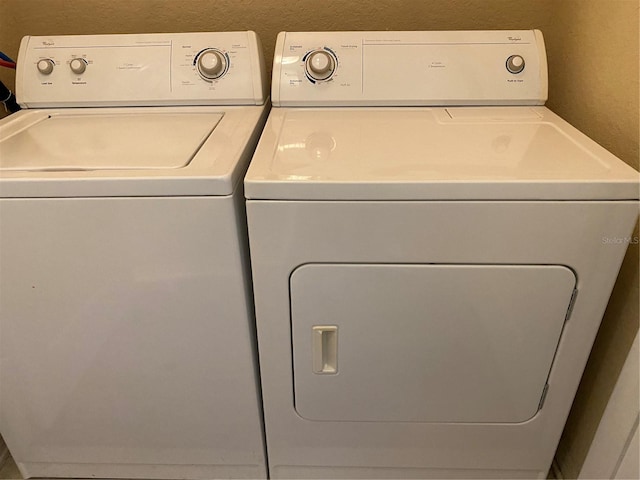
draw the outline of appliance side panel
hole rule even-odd
[[[21,40],[16,67],[16,78],[15,83],[16,95],[16,99],[22,108],[28,108],[29,106],[26,102],[21,99],[24,97],[23,90],[25,83],[24,79],[26,74],[25,69],[25,59],[30,39],[30,36],[24,36]]]
[[[286,39],[287,32],[280,32],[277,37],[274,54],[272,74],[271,93],[272,104],[276,107],[282,106],[281,99],[281,88],[282,90],[281,82],[285,81],[282,77],[282,63],[284,55],[284,51],[283,51]]]
[[[534,32],[538,48],[538,52],[540,52],[540,66],[539,71],[541,88],[540,89],[540,97],[544,104],[548,99],[548,64],[546,52],[546,48],[543,35],[541,31],[536,29]]]
[[[248,44],[251,54],[252,60],[251,64],[252,68],[251,72],[254,86],[254,97],[256,105],[262,105],[268,96],[268,79],[266,73],[264,53],[263,47],[260,39],[254,31],[247,32],[248,38]]]

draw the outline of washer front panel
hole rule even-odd
[[[0,199],[0,348],[3,357],[0,366],[0,429],[23,473],[38,477],[90,478],[101,474],[104,478],[265,478],[265,466],[262,421],[251,296],[241,194],[228,197]]]

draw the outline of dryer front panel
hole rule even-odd
[[[290,278],[295,406],[298,414],[309,420],[332,421],[472,423],[518,423],[531,419],[538,411],[576,282],[575,274],[567,267],[550,265],[312,264],[297,267]]]

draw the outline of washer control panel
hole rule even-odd
[[[541,32],[536,30],[523,31],[380,32],[281,32],[277,38],[272,85],[272,101],[275,106],[405,105],[543,105],[547,98],[547,68],[545,47]]]
[[[27,107],[146,105],[196,105],[263,104],[266,97],[264,61],[260,44],[254,32],[214,32],[204,33],[31,37],[23,38],[20,48],[16,81],[16,92],[19,103]]]

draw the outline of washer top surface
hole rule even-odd
[[[264,106],[253,106],[78,108],[24,110],[4,119],[0,124],[0,197],[158,196],[179,195],[230,195],[241,178],[250,154],[247,150],[266,110]]]
[[[452,107],[446,108],[401,107],[397,108],[281,108],[272,111],[261,141],[245,179],[245,195],[250,199],[319,200],[421,200],[454,199],[490,200],[580,200],[639,199],[638,173],[577,130],[545,107]]]

